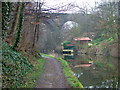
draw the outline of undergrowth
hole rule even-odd
[[[42,74],[44,65],[45,63],[45,59],[43,58],[31,56],[35,61],[33,62],[35,63],[30,63],[28,59],[29,58],[27,58],[20,53],[14,50],[12,50],[14,49],[5,43],[3,41],[2,44],[0,48],[0,52],[2,55],[2,67],[3,71],[2,76],[3,79],[2,88],[35,88],[36,81],[40,76]]]
[[[24,77],[25,76],[31,71],[32,71],[33,66],[32,65],[27,59],[27,58],[22,55],[23,54],[16,52],[18,51],[13,50],[12,47],[8,46],[6,43],[2,42],[2,44],[0,48],[0,53],[2,53],[2,71],[3,69],[2,77],[3,79],[2,88],[18,88],[25,82]]]

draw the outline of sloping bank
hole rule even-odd
[[[2,88],[33,88],[35,87],[35,83],[38,78],[42,74],[44,66],[46,61],[45,58],[39,58],[32,56],[33,58],[29,60],[29,58],[27,58],[20,53],[14,50],[8,45],[6,43],[2,42],[2,47],[0,47],[0,52],[2,55],[2,59],[3,59],[2,63],[2,67],[3,71],[2,76],[3,79]],[[63,67],[64,73],[67,78],[68,83],[72,86],[70,87],[77,88],[83,88],[83,86],[73,74],[73,73],[68,64],[66,61],[59,58],[55,58],[61,62]],[[54,58],[56,57],[48,56]],[[43,56],[47,56],[49,55],[45,55]],[[32,59],[32,63],[31,61]]]
[[[24,56],[20,53],[14,50],[10,46],[3,42],[2,41],[0,48],[0,53],[2,56],[2,72],[3,70],[2,74],[0,73],[1,74],[0,77],[2,77],[2,88],[34,88],[35,86],[35,82],[36,80],[40,75],[42,73],[45,62],[45,59],[44,58],[40,59],[33,56],[32,56],[33,58],[29,60],[29,59]],[[34,62],[29,62],[32,60]]]
[[[76,76],[74,76],[73,72],[69,66],[67,62],[67,61],[64,60],[60,58],[58,58],[44,54],[41,54],[41,55],[49,57],[54,58],[60,61],[62,65],[65,76],[67,79],[68,84],[69,83],[72,88],[83,88],[83,86],[79,81]]]

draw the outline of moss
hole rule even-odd
[[[75,75],[74,77],[74,74],[70,67],[69,66],[67,62],[67,61],[64,60],[60,58],[56,58],[58,60],[61,62],[65,76],[66,76],[67,80],[71,87],[76,88],[83,88],[83,86],[79,81]],[[44,54],[40,54],[47,57],[50,57],[54,59],[55,57]]]

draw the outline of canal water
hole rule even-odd
[[[79,81],[82,83],[85,88],[117,88],[118,86],[118,58],[114,58],[109,56],[104,56],[100,55],[98,56],[90,55],[92,56],[88,55],[77,55],[75,56],[65,56],[64,59],[65,59],[69,62],[70,66],[73,71],[75,76],[78,77]]]

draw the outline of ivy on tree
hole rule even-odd
[[[8,2],[2,2],[2,33],[3,39],[6,35],[6,33],[9,28],[10,15],[12,14],[10,14],[12,9],[11,7],[12,3]]]
[[[20,3],[20,10],[19,19],[17,27],[17,32],[15,42],[13,46],[13,48],[14,50],[17,46],[20,40],[20,36],[23,25],[24,19],[24,3],[22,3],[24,2]]]

